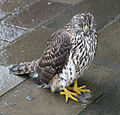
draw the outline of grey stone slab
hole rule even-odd
[[[11,25],[18,26],[26,28],[33,28],[37,26],[38,26],[43,23],[49,19],[53,17],[60,12],[65,9],[69,7],[70,6],[72,5],[62,3],[54,2],[47,0],[41,0],[39,1],[38,1],[30,5],[26,6],[23,8],[22,8],[15,13],[9,16],[4,20],[2,21],[5,23]]]
[[[7,14],[5,12],[0,9],[0,19],[1,19]]]
[[[44,28],[37,30],[30,33],[13,43],[5,50],[1,52],[0,53],[0,64],[5,65],[17,64],[25,61],[31,61],[31,60],[39,58],[41,54],[44,50],[46,48],[47,42],[47,41],[50,36],[55,30],[51,29]]]
[[[97,60],[104,60],[104,62],[110,62],[114,64],[120,64],[120,17],[117,21],[112,23],[109,27],[105,29],[101,32],[99,33],[98,38],[99,42],[98,43],[98,47],[96,57]]]
[[[86,109],[82,112],[79,113],[79,115],[120,115],[120,80],[118,81],[117,81],[111,86],[109,90],[106,91],[102,97],[93,104],[91,105]]]
[[[22,39],[18,40],[7,47],[7,49],[1,51],[0,54],[0,64],[5,65],[9,65],[16,64],[26,61],[28,61],[39,58],[41,54],[45,48],[47,44],[46,42],[49,37],[50,37],[51,33],[53,33],[54,30],[52,29],[50,30],[48,29],[43,28],[38,30],[32,32],[32,33],[25,35],[27,36],[22,37]],[[16,85],[17,85],[21,82],[23,81],[18,77],[12,76],[7,73],[9,72],[6,72],[6,70],[3,71],[4,68],[0,68],[0,74],[2,81],[0,81],[5,83],[3,84],[1,84],[2,90],[1,89],[2,93],[2,94],[7,92],[10,89]],[[2,45],[3,43],[0,42]],[[2,74],[4,73],[5,75]],[[9,76],[8,78],[6,77]],[[8,80],[9,78],[9,82]],[[9,89],[8,87],[9,85]]]
[[[0,66],[0,97],[2,95],[17,85],[23,81],[24,81],[24,78],[21,78],[14,75],[9,74],[9,72],[8,67]]]
[[[31,81],[25,81],[25,82],[16,88],[14,89],[5,96],[1,98],[0,103],[0,112],[5,113],[3,114],[17,115],[21,115],[22,112],[22,115],[57,115],[75,115],[80,112],[79,111],[85,107],[85,105],[83,104],[77,103],[73,101],[70,100],[68,104],[65,103],[65,98],[64,96],[60,96],[59,93],[54,93],[54,94],[48,89],[44,89],[40,88],[35,84]],[[27,98],[30,97],[35,97],[31,100],[28,100]]]
[[[0,40],[0,41],[0,51],[10,43],[2,40]]]
[[[3,17],[6,16],[7,14],[9,14],[15,10],[18,10],[20,7],[23,7],[25,5],[30,3],[33,2],[33,0],[0,0],[0,19],[2,19]],[[35,1],[35,0],[34,1]]]
[[[92,93],[92,97],[91,100],[92,102],[97,99],[100,95],[102,95],[104,91],[110,87],[113,83],[120,80],[120,67],[110,66],[112,65],[103,64],[96,62],[94,62],[90,67],[79,80],[79,85],[87,85],[88,89],[89,87]]]
[[[25,30],[15,27],[5,25],[0,23],[0,40],[5,40],[3,41],[11,42],[17,39],[21,36],[28,32],[29,31]]]
[[[104,26],[109,22],[114,19],[114,18],[120,14],[120,4],[119,0],[84,0],[82,1],[78,4],[75,5],[68,9],[64,12],[60,13],[60,15],[53,19],[49,22],[46,24],[45,25],[52,28],[60,28],[64,26],[72,17],[74,15],[78,13],[84,12],[88,12],[92,13],[95,17],[97,25],[97,30],[101,29]]]
[[[79,86],[86,84],[88,89],[89,87],[93,93],[92,94],[92,98],[87,101],[86,103],[82,103],[82,102],[77,103],[71,100],[70,99],[68,104],[65,103],[65,97],[60,95],[58,94],[60,93],[51,93],[50,89],[46,89],[40,88],[34,82],[30,80],[25,81],[25,82],[1,98],[0,103],[0,110],[5,114],[19,115],[22,111],[22,115],[31,115],[35,114],[36,115],[40,114],[53,115],[75,115],[77,114],[85,108],[87,104],[88,104],[92,101],[93,101],[101,95],[105,90],[111,86],[115,81],[120,80],[119,76],[120,74],[120,68],[118,68],[106,65],[105,67],[104,65],[97,63],[93,63],[90,67],[85,73],[79,80]],[[34,97],[30,100],[28,100],[28,97]]]

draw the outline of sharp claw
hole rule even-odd
[[[66,100],[65,103],[68,103],[68,100]]]

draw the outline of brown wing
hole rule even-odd
[[[49,83],[49,81],[53,78],[55,74],[60,72],[67,61],[68,59],[71,47],[70,40],[68,33],[64,30],[59,30],[52,34],[52,35],[48,42],[48,45],[41,58],[39,63],[39,67],[38,70],[39,76],[38,80],[45,83]]]

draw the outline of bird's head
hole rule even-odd
[[[73,26],[74,31],[78,33],[82,33],[81,32],[86,34],[90,32],[90,30],[94,30],[95,28],[95,24],[96,26],[95,22],[94,17],[91,13],[82,13],[78,14],[74,16],[73,17],[71,21]]]

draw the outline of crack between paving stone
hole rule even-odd
[[[111,62],[109,62],[102,60],[94,59],[93,62],[101,63],[102,64],[109,65],[115,67],[119,67],[120,69],[120,64],[115,64]]]
[[[102,31],[114,23],[120,19],[120,14],[117,16],[111,21],[102,28],[99,30],[98,29],[98,33],[102,32]]]
[[[74,7],[73,6],[69,6],[69,7],[61,11],[52,17],[47,20],[46,20],[42,22],[40,23],[42,24],[40,24],[34,28],[32,29],[38,29],[42,26],[46,27],[47,29],[48,27],[44,25],[51,23],[49,22],[53,20],[51,19],[53,19],[60,16],[61,14],[70,8]],[[50,28],[53,29],[55,28]]]
[[[12,44],[16,43],[15,42],[19,40],[23,37],[30,34],[32,31],[29,31],[20,36],[16,39],[11,42],[10,41],[9,44],[1,49],[0,50],[0,54],[3,50],[4,51],[10,48]],[[4,40],[3,41],[7,42],[9,41]]]
[[[71,6],[70,6],[67,8],[66,8],[55,15],[47,20],[46,20],[42,22],[37,26],[32,28],[26,28],[18,26],[16,26],[9,24],[5,23],[4,21],[10,16],[14,13],[16,13],[18,12],[14,10],[16,9],[13,10],[8,14],[1,19],[0,20],[1,24],[5,24],[5,25],[19,29],[30,31],[34,31],[34,30],[39,28],[40,26],[41,28],[41,25],[45,24],[50,21],[54,18],[58,16],[63,12],[68,9],[74,6],[76,4],[71,4]],[[40,1],[41,0],[38,0],[29,4],[27,4],[22,7],[17,7],[22,10],[23,9],[27,8],[29,5],[29,7],[36,3]],[[81,2],[84,0],[79,1]],[[51,0],[51,2],[52,2],[52,1]],[[54,2],[54,1],[53,0],[53,2]],[[67,4],[67,3],[66,2],[66,4]]]
[[[80,0],[79,2],[73,3],[75,2],[65,1],[60,1],[54,0],[50,0],[50,1],[59,3],[63,3],[67,4],[74,5],[78,4],[84,0]]]
[[[103,93],[101,94],[92,101],[91,103],[87,104],[85,108],[78,113],[78,115],[82,115],[82,113],[83,113],[90,107],[94,104],[96,104],[94,103],[101,99],[104,95],[104,93]]]
[[[97,102],[99,101],[106,95],[111,91],[111,89],[115,88],[117,85],[120,85],[120,80],[118,81],[114,81],[116,82],[112,83],[112,85],[108,88],[101,94],[97,97],[89,104],[80,112],[79,113],[78,115],[82,115],[86,110]]]
[[[24,82],[30,78],[25,78],[24,80],[10,89],[1,95],[0,94],[0,98],[1,98],[5,95],[7,94],[14,89],[19,86]]]
[[[28,32],[34,29],[33,27],[33,29],[21,27],[20,26],[16,26],[5,23],[4,22],[5,18],[6,20],[7,18],[15,13],[19,12],[15,10],[17,9],[21,9],[19,11],[28,7],[29,6],[30,6],[40,1],[41,0],[37,0],[31,3],[23,5],[25,6],[18,7],[14,9],[9,13],[2,18],[0,20],[1,24],[12,27],[17,28],[15,29],[27,30]]]

